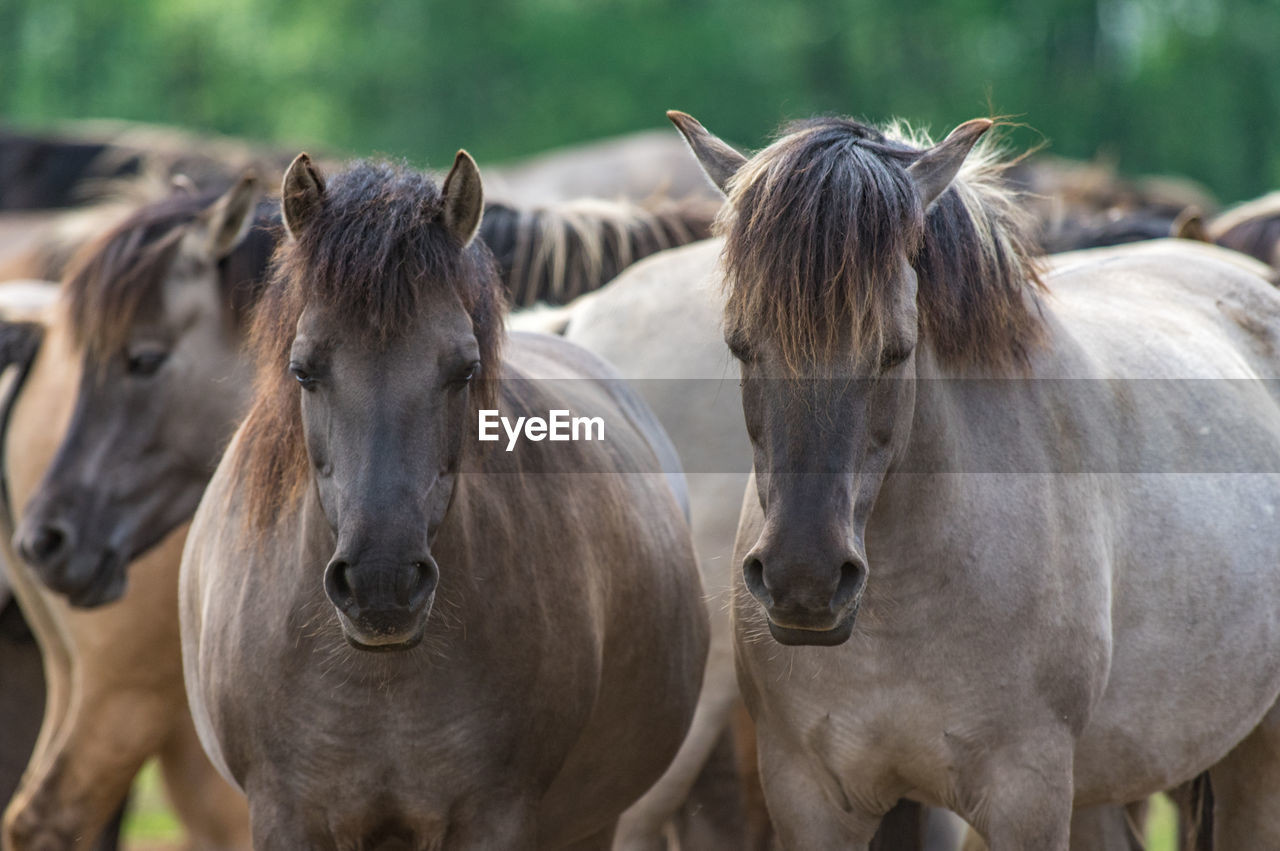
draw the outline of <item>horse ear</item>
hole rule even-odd
[[[212,205],[207,220],[209,238],[209,254],[216,259],[221,259],[229,254],[244,239],[253,223],[253,213],[261,194],[261,182],[255,172],[244,173],[235,184]]]
[[[980,137],[992,127],[994,122],[988,119],[981,118],[968,121],[954,129],[943,141],[924,152],[907,170],[916,185],[923,206],[926,210],[948,187],[960,169],[965,159]]]
[[[287,229],[294,238],[298,238],[323,201],[325,190],[325,182],[318,168],[313,163],[305,152],[298,155],[287,170],[282,183],[281,195],[282,215]]]
[[[1171,224],[1170,237],[1206,242],[1211,242],[1204,220],[1202,212],[1198,206],[1192,205],[1182,210]]]
[[[668,110],[667,116],[684,137],[703,169],[717,187],[726,194],[728,182],[747,161],[745,156],[723,141],[706,130],[704,126],[690,115],[676,110]]]
[[[443,184],[442,191],[443,200],[442,221],[446,228],[464,248],[470,244],[479,229],[484,209],[483,190],[479,171],[475,162],[465,150],[459,150],[452,167]]]

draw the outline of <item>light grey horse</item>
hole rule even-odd
[[[1015,202],[996,186],[988,157],[966,158],[991,121],[969,121],[936,146],[905,141],[849,120],[801,122],[750,161],[681,113],[671,114],[706,170],[729,195],[724,258],[726,341],[741,363],[743,411],[756,458],[738,533],[734,616],[741,685],[756,721],[765,793],[785,846],[792,848],[864,847],[881,814],[902,795],[955,810],[976,827],[994,851],[1067,848],[1071,809],[1136,800],[1210,770],[1215,794],[1215,842],[1218,849],[1280,848],[1280,606],[1280,525],[1280,404],[1272,382],[1280,368],[1280,294],[1216,248],[1159,241],[1079,260],[1042,279],[1027,253]]]

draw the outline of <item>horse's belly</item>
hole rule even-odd
[[[1280,619],[1276,595],[1280,586],[1280,532],[1271,515],[1280,504],[1280,477],[1259,475],[1133,476],[1123,482],[1130,505],[1146,506],[1129,517],[1113,584],[1111,665],[1106,688],[1078,742],[1075,761],[1076,795],[1079,803],[1131,800],[1189,779],[1221,758],[1256,726],[1280,695]]]
[[[1174,671],[1163,665],[1154,670],[1114,672],[1123,680],[1107,693],[1076,745],[1074,768],[1076,805],[1129,802],[1180,784],[1216,763],[1251,731],[1274,704],[1280,691],[1280,674],[1274,661],[1243,669],[1239,666],[1222,667],[1213,672]],[[1152,675],[1157,673],[1183,677],[1181,681]]]

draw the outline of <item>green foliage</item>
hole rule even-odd
[[[1275,145],[1280,76],[1273,40],[1280,27],[1280,5],[1271,0],[791,0],[385,0],[4,0],[0,14],[0,117],[33,125],[59,118],[116,117],[168,123],[302,146],[320,145],[356,153],[379,152],[442,165],[463,145],[484,161],[513,157],[565,144],[662,124],[666,108],[684,108],[730,139],[758,145],[781,120],[824,111],[880,119],[900,115],[943,131],[959,121],[991,111],[1013,117],[1042,133],[1056,153],[1084,158],[1103,150],[1129,172],[1179,172],[1205,181],[1227,199],[1250,197],[1280,185],[1280,152]],[[1041,137],[1027,130],[1014,141],[1029,146]]]

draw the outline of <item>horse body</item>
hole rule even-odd
[[[696,580],[691,581],[674,500],[659,477],[529,473],[520,464],[559,469],[601,469],[600,452],[583,443],[562,445],[533,444],[522,462],[500,450],[487,457],[484,468],[460,479],[451,510],[432,549],[448,570],[439,590],[446,610],[430,622],[423,655],[361,658],[346,647],[334,623],[323,623],[324,594],[315,570],[335,544],[310,494],[294,515],[280,518],[258,551],[243,553],[232,533],[238,520],[225,469],[237,464],[234,446],[211,485],[193,531],[183,592],[189,687],[204,743],[252,800],[257,796],[322,802],[335,835],[350,830],[366,835],[388,820],[402,823],[416,836],[441,838],[509,806],[542,826],[538,846],[557,847],[598,832],[657,777],[669,762],[691,713],[701,671],[652,659],[653,649],[675,642],[696,659],[699,629],[686,629],[679,640],[670,631],[701,604]],[[515,338],[513,360],[566,381],[577,399],[547,393],[523,371],[509,374],[521,387],[502,400],[501,410],[523,416],[559,406],[610,411],[610,446],[626,448],[630,462],[653,466],[652,452],[640,434],[626,435],[622,408],[608,408],[607,388],[581,380],[592,376],[545,342]],[[299,738],[280,738],[279,717],[307,717]],[[666,517],[660,528],[618,521],[622,505],[642,517]],[[572,529],[593,529],[592,535],[565,534]],[[630,569],[647,564],[664,565],[661,570]]]
[[[1265,329],[1245,330],[1230,314],[1236,308],[1263,323],[1255,308],[1275,298],[1259,281],[1189,252],[1163,246],[1094,268],[1084,264],[1051,281],[1049,346],[1035,355],[1028,392],[984,394],[921,356],[916,379],[935,386],[918,397],[906,470],[948,470],[958,458],[980,475],[908,473],[887,476],[867,527],[866,549],[875,574],[860,603],[860,626],[841,650],[777,647],[754,598],[740,585],[734,606],[745,691],[770,746],[764,764],[799,763],[819,778],[825,800],[880,804],[904,794],[956,810],[980,826],[1010,784],[1028,782],[996,773],[1004,744],[1029,751],[1018,759],[1031,765],[1066,761],[1076,806],[1127,802],[1182,783],[1220,760],[1270,713],[1280,688],[1280,664],[1273,662],[1280,622],[1256,582],[1280,565],[1280,541],[1267,530],[1278,484],[1274,475],[1184,474],[1187,445],[1176,436],[1205,430],[1250,440],[1255,457],[1280,458],[1277,399],[1253,378],[1274,376],[1274,362],[1240,344]],[[1236,379],[1219,386],[1221,408],[1209,409],[1186,397],[1187,379]],[[738,552],[755,543],[764,522],[753,488],[748,488]],[[1112,403],[1080,388],[1079,379],[1120,380]],[[1166,392],[1143,390],[1141,407],[1125,412],[1127,383],[1140,377]],[[1117,446],[1121,426],[1167,437]],[[1159,317],[1141,329],[1116,328],[1115,315]],[[1261,662],[1244,670],[1221,661],[1224,650]],[[1240,410],[1251,411],[1249,436],[1239,434]],[[1266,334],[1280,331],[1274,306]],[[1204,338],[1191,354],[1186,343],[1193,333]],[[998,474],[1013,462],[1028,472]]]
[[[505,363],[497,359],[500,323],[484,250],[472,245],[481,203],[475,165],[462,153],[441,192],[420,176],[362,165],[328,185],[302,156],[285,178],[285,220],[294,239],[282,250],[278,278],[256,320],[269,338],[257,401],[205,493],[184,556],[180,597],[187,688],[201,739],[219,767],[248,794],[257,847],[607,847],[620,812],[660,776],[684,737],[696,703],[705,655],[706,625],[674,453],[653,417],[597,358],[558,339],[512,336]],[[607,441],[525,443],[515,452],[476,442],[471,379],[482,368],[499,387],[498,408],[509,418],[565,409],[604,416]],[[368,230],[353,229],[350,217],[367,216],[366,192],[383,193],[393,210]],[[369,272],[308,272],[325,257],[372,265]],[[379,322],[398,331],[341,332]],[[307,719],[281,730],[282,716]]]
[[[756,456],[735,548],[743,568],[735,584],[734,614],[742,691],[760,731],[761,774],[780,835],[788,847],[838,847],[867,842],[880,815],[902,794],[956,810],[986,837],[992,849],[1067,848],[1072,807],[1130,802],[1211,770],[1222,848],[1280,843],[1280,823],[1268,798],[1280,773],[1275,571],[1280,570],[1280,535],[1268,518],[1280,484],[1271,468],[1280,456],[1280,403],[1267,381],[1278,371],[1273,341],[1280,330],[1280,297],[1217,248],[1166,244],[1100,253],[1095,263],[1084,252],[1049,277],[1046,293],[1007,230],[1014,210],[962,176],[959,188],[948,189],[986,122],[971,122],[923,152],[847,121],[803,123],[750,162],[681,114],[672,116],[714,179],[728,187],[736,215],[728,224],[726,339],[743,365],[743,407]],[[774,227],[786,250],[813,247],[774,279],[762,273],[770,256],[756,227]],[[913,227],[923,247],[884,227]],[[811,225],[788,231],[789,216],[806,216]],[[804,204],[822,205],[848,190],[819,217]]]

